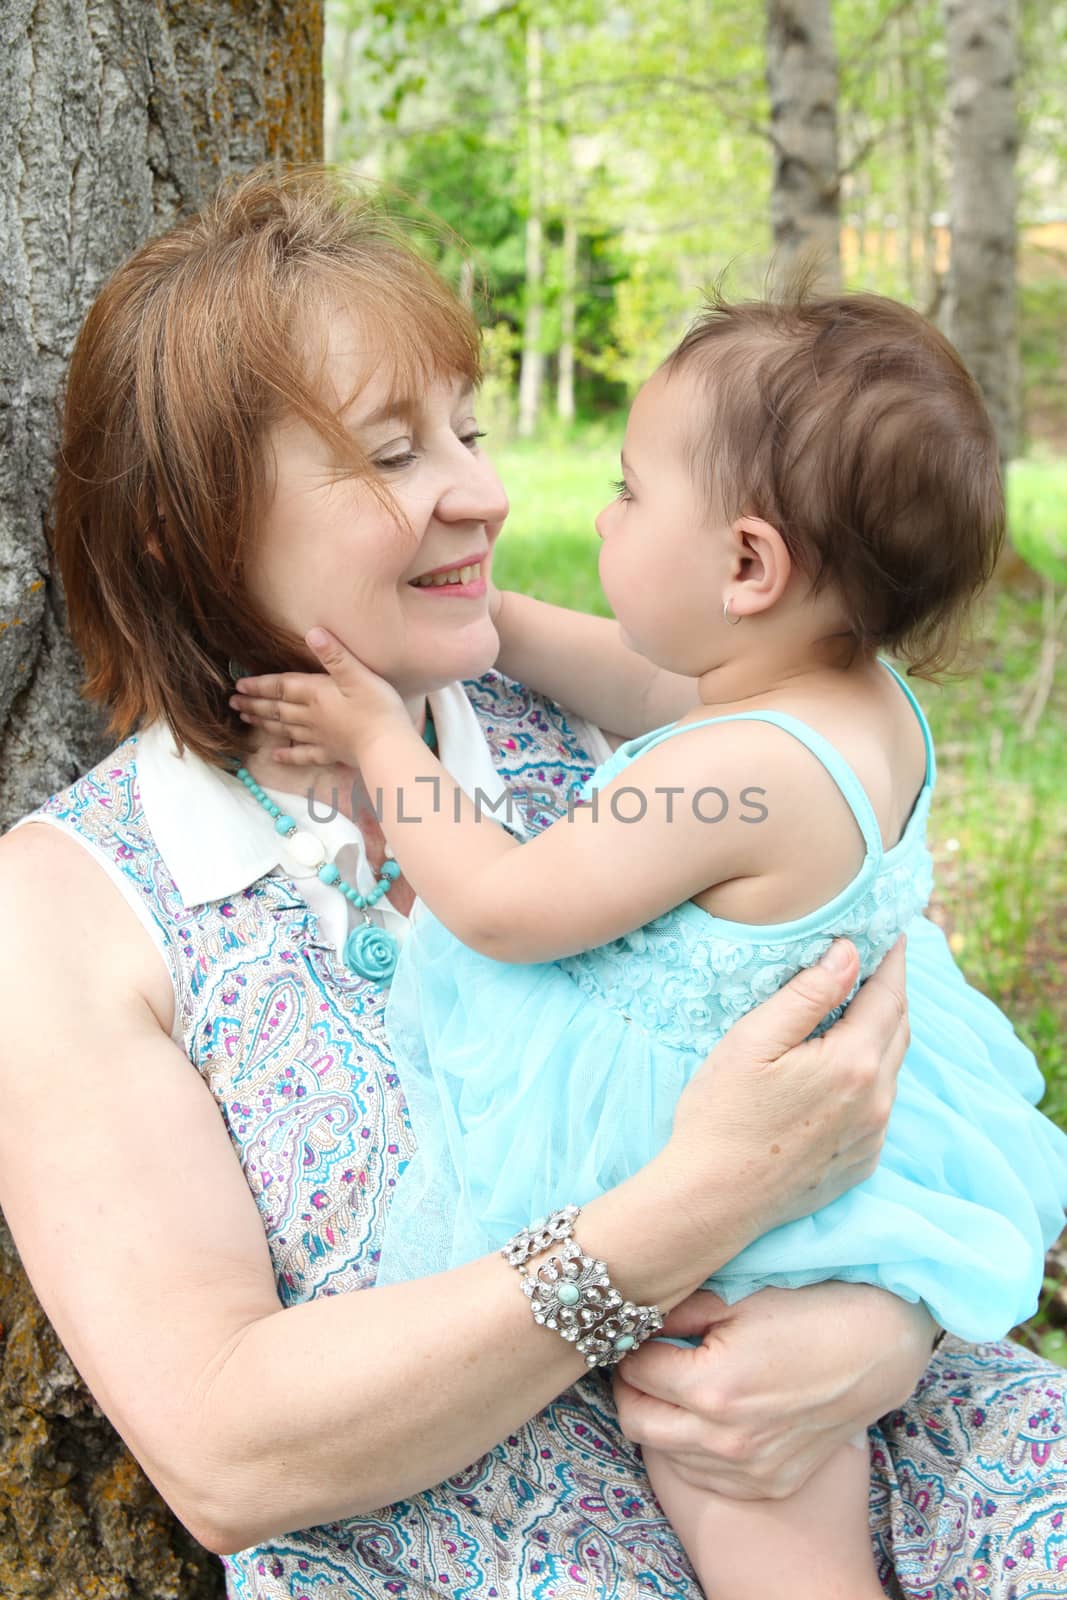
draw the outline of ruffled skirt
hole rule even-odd
[[[467,949],[425,911],[415,922],[394,977],[386,1020],[418,1147],[394,1190],[379,1265],[379,1284],[427,1275],[491,1252],[523,1225],[569,1201],[582,1204],[628,1177],[660,1151],[670,1136],[677,1097],[704,1057],[668,1046],[582,990],[557,963],[520,966],[496,963]],[[1033,1312],[1040,1294],[1044,1251],[1062,1229],[1067,1193],[1067,1136],[1034,1108],[1043,1084],[1033,1059],[998,1008],[965,982],[939,929],[922,917],[908,929],[908,994],[911,1038],[880,1163],[872,1177],[812,1215],[759,1237],[707,1283],[729,1303],[768,1286],[793,1287],[833,1278],[869,1283],[928,1306],[939,1323],[968,1341],[996,1339]]]

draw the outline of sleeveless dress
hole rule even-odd
[[[828,771],[853,813],[867,851],[854,880],[820,908],[790,922],[753,926],[712,916],[689,900],[612,943],[554,962],[512,966],[471,951],[425,911],[417,920],[394,979],[386,1019],[419,1147],[394,1193],[379,1266],[379,1283],[423,1276],[486,1254],[531,1220],[569,1201],[582,1204],[633,1174],[667,1144],[680,1090],[735,1020],[820,956],[835,936],[848,935],[861,955],[858,987],[928,903],[933,878],[925,831],[936,770],[930,728],[907,683],[887,663],[922,725],[927,757],[925,781],[900,841],[887,851],[870,801],[850,765],[822,735],[790,714],[759,710],[671,725],[622,745],[581,789],[586,801],[649,751],[704,727],[740,721],[767,722],[800,741]],[[775,1229],[745,1249],[705,1285],[730,1303],[767,1286],[794,1287],[833,1278],[870,1283],[927,1306],[940,1325],[970,1341],[1000,1337],[1035,1311],[1041,1290],[1043,1250],[1060,1232],[1067,1193],[1067,1137],[1004,1081],[980,1040],[981,1015],[958,1005],[912,1021],[913,1043],[903,1070],[879,1168],[869,1179],[811,1216]]]
[[[167,777],[172,831],[156,837],[145,813],[136,733],[21,820],[55,826],[89,852],[143,922],[173,977],[176,1042],[210,1091],[258,1209],[283,1308],[374,1286],[390,1201],[416,1148],[385,1021],[387,993],[346,969],[293,872],[250,861],[244,822],[214,801],[222,777],[188,752]],[[609,1384],[592,1372],[452,1478],[398,1502],[327,1523],[283,1532],[222,1559],[228,1600],[601,1600],[701,1600],[686,1554],[650,1491],[639,1450],[620,1431]],[[879,1573],[890,1592],[912,1600],[1046,1600],[1067,1573],[1067,1374],[1013,1342],[969,1348],[950,1338],[933,1357],[915,1395],[871,1427],[871,1535]],[[495,768],[534,833],[564,814],[567,792],[592,773],[591,734],[559,707],[494,672],[464,687]],[[909,999],[913,1028],[922,1033],[940,1011],[972,1017],[971,1055],[1033,1102],[1043,1093],[1037,1065],[997,1006],[967,984],[937,926],[921,917],[909,929]],[[176,828],[193,858],[203,837],[224,835],[229,868],[181,893],[172,864]],[[483,1048],[508,1050],[514,1045],[502,1023]],[[145,1128],[145,1142],[169,1137],[167,1128]]]

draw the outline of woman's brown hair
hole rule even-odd
[[[243,746],[248,732],[228,706],[231,657],[248,672],[317,666],[301,639],[274,624],[252,601],[246,580],[247,562],[270,487],[265,431],[288,413],[301,417],[328,441],[342,469],[369,475],[372,469],[338,414],[320,392],[307,347],[316,334],[324,347],[330,316],[346,305],[373,331],[381,361],[389,364],[397,393],[410,395],[437,377],[479,378],[479,333],[469,312],[376,203],[327,169],[261,170],[221,190],[203,210],[147,244],[117,270],[98,296],[76,341],[66,390],[50,536],[66,593],[70,631],[87,667],[83,695],[108,708],[108,732],[123,738],[139,723],[166,718],[179,745],[218,765]]]
[[[717,294],[666,362],[668,371],[691,370],[699,375],[709,406],[689,432],[690,461],[712,507],[730,521],[748,513],[773,524],[816,592],[831,584],[846,603],[855,648],[892,651],[918,676],[935,677],[953,662],[974,600],[993,574],[1004,535],[1004,505],[997,441],[978,388],[950,343],[916,312],[885,297],[858,293],[813,298],[800,282],[779,301],[730,303]]]

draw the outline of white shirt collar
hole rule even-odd
[[[234,895],[277,867],[293,878],[312,876],[314,869],[294,867],[269,816],[236,778],[209,764],[188,749],[179,757],[168,724],[157,720],[139,731],[136,757],[140,795],[147,823],[185,906],[199,905]],[[460,683],[454,683],[428,696],[442,762],[465,793],[498,799],[506,787],[494,768],[489,748],[476,714]],[[321,807],[309,820],[304,796],[271,792],[300,825],[320,835],[331,857],[347,842],[356,844],[361,864],[364,856],[361,834],[355,824],[341,813],[324,822]]]

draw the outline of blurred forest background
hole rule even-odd
[[[706,287],[724,275],[728,293],[756,295],[806,247],[822,249],[824,281],[883,292],[920,308],[952,337],[984,387],[1006,463],[1011,542],[958,679],[917,686],[938,738],[940,776],[932,826],[939,885],[933,909],[968,976],[1002,1005],[1039,1056],[1047,1081],[1046,1109],[1067,1127],[1067,674],[1058,663],[1067,616],[1067,2],[1053,0],[563,0],[418,0],[400,7],[375,0],[327,0],[325,67],[326,156],[395,191],[393,205],[425,228],[427,244],[484,324],[487,373],[480,416],[514,506],[496,559],[499,581],[565,604],[602,612],[592,518],[610,496],[629,397],[679,337]],[[1055,1314],[1033,1334],[1047,1352],[1067,1362],[1067,1341]]]

